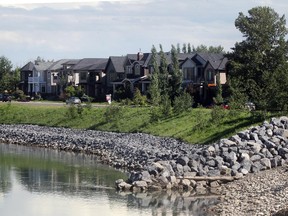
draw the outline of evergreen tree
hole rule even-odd
[[[222,92],[222,86],[220,80],[220,75],[218,72],[216,75],[216,87],[217,85],[216,97],[215,99],[217,104],[221,104],[225,101],[223,101]]]
[[[170,94],[170,98],[173,104],[175,97],[177,97],[181,94],[182,86],[182,74],[180,70],[179,65],[176,47],[172,45],[171,52],[172,63],[171,66],[171,70],[170,75],[171,73],[171,77],[169,80],[170,85],[171,89]]]
[[[159,105],[160,101],[160,95],[159,78],[159,67],[157,61],[157,51],[154,45],[153,46],[151,50],[151,56],[152,54],[151,60],[153,71],[151,77],[151,83],[149,88],[149,92],[151,100],[151,104],[155,106]]]
[[[180,45],[181,44],[177,43],[177,53],[181,53]]]
[[[192,44],[188,43],[188,53],[192,53],[192,50],[191,45]]]
[[[160,58],[159,76],[159,87],[161,92],[160,94],[161,96],[168,93],[169,96],[169,90],[170,92],[168,80],[169,78],[168,70],[168,66],[167,62],[166,55],[163,50],[161,43],[160,45],[160,54],[159,52]]]
[[[241,12],[235,22],[235,26],[243,35],[246,39],[241,42],[236,43],[232,53],[230,53],[226,56],[230,59],[229,73],[231,81],[232,93],[235,95],[246,95],[247,98],[255,103],[256,107],[264,110],[274,108],[276,106],[283,109],[284,105],[282,101],[287,101],[287,91],[286,87],[288,83],[287,59],[288,47],[285,37],[287,35],[286,22],[284,15],[281,18],[274,10],[269,7],[255,7],[248,11],[249,15],[247,17]]]
[[[187,53],[187,48],[186,43],[184,43],[182,48],[182,52],[185,53]]]

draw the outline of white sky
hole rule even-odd
[[[104,1],[90,0],[77,1],[67,0],[0,0],[0,56],[4,55],[12,61],[13,65],[21,67],[29,61],[34,60],[39,56],[47,60],[53,60],[72,58],[88,58],[105,57],[137,53],[141,48],[141,52],[149,52],[154,44],[158,50],[161,43],[165,51],[169,51],[172,45],[187,43],[196,46],[201,44],[215,46],[222,45],[228,52],[235,43],[242,40],[242,34],[234,27],[234,22],[240,11],[247,15],[249,9],[258,6],[268,6],[272,8],[280,15],[285,14],[286,20],[288,16],[288,5],[287,0],[183,0],[109,0]]]

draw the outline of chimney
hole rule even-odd
[[[141,52],[141,48],[137,55],[137,61],[141,60],[143,57],[143,53]]]

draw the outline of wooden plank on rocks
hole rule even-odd
[[[185,179],[197,181],[218,181],[216,180],[225,181],[234,181],[235,179],[234,177],[230,176],[196,176],[194,177],[189,177],[177,178],[180,179]]]

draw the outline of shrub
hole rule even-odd
[[[174,103],[173,110],[176,115],[177,113],[177,115],[189,110],[190,109],[191,109],[193,102],[193,100],[190,94],[186,92],[183,92],[181,95],[175,98]]]
[[[150,122],[155,122],[160,120],[162,115],[159,107],[151,107],[149,111],[150,111]]]
[[[214,123],[220,123],[223,118],[227,115],[227,113],[225,109],[222,108],[224,107],[219,106],[215,106],[212,108],[211,117],[211,121]]]
[[[25,100],[26,97],[23,91],[18,89],[18,90],[15,91],[14,94],[15,99],[24,100]]]
[[[147,98],[146,96],[141,94],[140,90],[137,88],[136,88],[133,99],[134,106],[135,105],[143,106],[147,104]]]
[[[169,117],[172,113],[172,108],[171,101],[168,95],[169,94],[166,94],[161,97],[161,101],[160,110],[163,117]]]
[[[69,105],[67,110],[66,113],[65,112],[67,118],[76,118],[77,116],[77,109],[74,104],[70,104],[72,105]]]
[[[123,113],[123,108],[118,106],[111,106],[107,107],[104,113],[105,122],[108,123],[112,123],[114,127],[118,128],[119,126],[120,119],[122,119]]]

